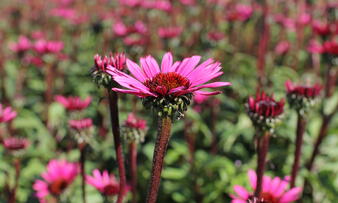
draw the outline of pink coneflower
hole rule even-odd
[[[255,126],[261,128],[265,129],[269,129],[273,127],[275,122],[283,112],[284,108],[284,99],[282,99],[278,102],[271,96],[266,95],[265,92],[260,93],[262,94],[257,93],[256,98],[250,97],[249,97],[247,105],[247,110],[249,115]]]
[[[201,91],[199,89],[208,88],[213,88],[231,85],[229,82],[214,82],[206,84],[209,81],[223,74],[224,73],[220,71],[221,67],[219,62],[215,62],[211,59],[209,59],[203,63],[197,66],[201,58],[200,56],[196,56],[185,58],[182,62],[180,61],[173,63],[173,57],[171,53],[166,53],[162,60],[161,69],[153,57],[149,56],[140,59],[141,67],[127,58],[127,66],[132,75],[128,75],[112,67],[108,67],[108,73],[112,75],[114,80],[127,89],[113,88],[114,91],[132,94],[142,97],[154,97],[173,96],[177,96],[192,93],[197,93],[207,95],[213,95],[221,93],[220,91],[209,92]]]
[[[36,196],[40,199],[44,201],[46,197],[50,195],[54,196],[58,196],[63,193],[66,188],[72,183],[78,174],[79,170],[78,164],[74,163],[71,163],[64,160],[52,160],[48,163],[47,167],[47,171],[41,174],[41,175],[44,180],[36,180],[33,186],[33,187],[36,192]]]
[[[275,48],[275,53],[279,55],[283,55],[287,53],[290,49],[290,43],[287,41],[283,41],[279,42]]]
[[[29,39],[25,36],[23,36],[21,35],[18,40],[18,42],[9,44],[9,48],[13,51],[21,54],[22,53],[28,50],[32,47],[32,45]]]
[[[79,130],[84,130],[92,127],[93,126],[92,119],[88,118],[84,118],[86,119],[76,120],[69,120],[68,123],[70,127],[76,130],[81,131]]]
[[[4,107],[1,103],[0,106],[0,123],[8,122],[14,119],[17,115],[18,114],[14,111],[13,111],[11,107],[8,107],[4,108]]]
[[[124,44],[130,46],[138,45],[139,46],[145,45],[148,41],[148,38],[146,36],[138,34],[135,34],[127,36],[123,39]]]
[[[251,17],[253,13],[253,8],[249,5],[241,4],[237,4],[234,9],[229,12],[228,19],[234,21],[236,20],[241,21],[245,21]]]
[[[322,88],[321,86],[322,85],[316,84],[312,86],[297,85],[293,84],[289,79],[285,84],[287,92],[287,94],[292,94],[303,97],[309,98],[313,98],[319,96],[320,93]]]
[[[29,141],[27,139],[18,137],[6,137],[8,138],[4,138],[3,143],[2,143],[5,149],[12,151],[15,151],[25,149],[29,145]]]
[[[314,22],[313,20],[312,27],[313,31],[317,34],[321,36],[326,36],[330,34],[330,24],[316,20]]]
[[[313,54],[320,54],[324,52],[324,47],[317,41],[313,39],[314,40],[310,40],[310,42],[307,48],[308,51]]]
[[[143,130],[146,128],[147,124],[146,125],[146,120],[141,119],[137,117],[136,116],[134,113],[129,113],[131,114],[128,114],[127,120],[125,122],[125,126],[129,128],[133,128]]]
[[[139,20],[135,22],[134,28],[135,32],[139,33],[140,34],[146,34],[148,31],[148,29],[145,23]]]
[[[173,38],[178,36],[182,33],[182,29],[183,28],[175,26],[177,27],[162,27],[158,29],[158,35],[162,38]]]
[[[63,105],[67,110],[72,111],[79,111],[84,109],[88,107],[91,101],[91,97],[87,97],[87,98],[83,100],[79,97],[72,97],[74,96],[65,97],[61,95],[57,95],[56,97],[55,95],[55,100],[59,103]]]
[[[282,179],[278,177],[272,178],[268,176],[264,176],[262,192],[260,198],[260,203],[289,203],[293,202],[299,198],[302,190],[302,188],[298,187],[291,188],[289,191],[287,188],[289,183],[286,179]],[[234,186],[235,195],[231,195],[232,199],[231,203],[247,203],[249,199],[253,198],[253,194],[243,187],[238,185]],[[252,189],[256,190],[257,178],[256,173],[252,170],[248,170],[248,175],[250,183]]]
[[[59,53],[64,47],[64,46],[63,42],[59,41],[47,41],[43,39],[39,39],[41,40],[36,41],[33,47],[36,52],[40,54],[57,53]]]
[[[114,33],[118,36],[125,36],[129,33],[129,29],[128,28],[123,22],[119,21],[120,22],[115,22],[117,23],[113,24],[112,29]]]
[[[325,53],[332,55],[338,55],[338,43],[336,41],[332,40],[333,41],[328,41],[324,42],[323,47]]]
[[[116,53],[114,56],[112,53],[108,56],[101,57],[100,55],[96,54],[94,57],[95,69],[98,70],[106,72],[108,66],[111,66],[121,71],[125,68],[126,61],[126,57],[124,53]]]
[[[213,32],[208,32],[208,39],[211,40],[215,41],[219,41],[225,38],[225,34],[223,32],[215,31],[211,31]]]
[[[297,23],[300,25],[306,25],[310,23],[311,21],[311,15],[310,15],[307,13],[303,13],[299,15],[297,19]]]
[[[100,172],[97,168],[93,172],[93,176],[86,176],[86,182],[96,188],[102,195],[106,196],[117,195],[119,192],[119,183],[113,174],[109,174],[107,170],[104,170],[102,174]]]

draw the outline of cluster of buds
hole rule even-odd
[[[92,119],[88,118],[83,118],[85,119],[75,120],[69,120],[68,122],[69,126],[73,132],[72,135],[74,135],[75,139],[77,140],[78,144],[87,143],[88,143],[92,135],[94,130],[93,127]]]
[[[246,104],[248,114],[252,121],[255,127],[263,131],[269,131],[273,132],[276,123],[279,122],[284,109],[284,103],[285,103],[283,99],[278,102],[272,97],[274,96],[269,96],[262,92],[261,94],[257,93],[256,98],[250,97],[249,97],[247,105]]]
[[[101,56],[97,54],[94,56],[94,60],[95,66],[91,69],[91,73],[93,77],[94,82],[99,86],[103,86],[107,88],[111,88],[112,87],[114,83],[112,77],[106,72],[108,67],[113,68],[114,68],[121,71],[125,68],[126,62],[126,58],[125,54],[121,53],[118,53],[114,55],[112,53],[108,56],[101,57]]]
[[[287,99],[290,106],[295,109],[298,113],[302,114],[306,113],[308,109],[316,103],[320,94],[322,87],[318,84],[316,84],[312,86],[308,86],[294,85],[291,81],[287,80],[285,84],[287,92]]]
[[[61,95],[57,95],[56,97],[55,95],[55,100],[62,105],[69,111],[80,111],[87,108],[92,100],[91,97],[87,97],[87,98],[83,100],[79,97],[72,97],[74,96],[65,97]]]
[[[170,95],[163,97],[145,97],[143,100],[143,105],[147,108],[153,108],[159,117],[169,117],[173,120],[178,120],[184,117],[184,113],[187,109],[191,102],[193,95],[190,93],[187,94],[178,96],[174,96]]]
[[[141,119],[135,116],[135,114],[131,113],[130,113],[127,118],[127,119],[124,123],[122,130],[123,137],[125,138],[127,142],[133,142],[140,143],[144,141],[144,139],[147,129],[147,125],[146,120]]]

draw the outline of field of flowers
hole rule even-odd
[[[338,203],[338,26],[338,3],[334,0],[0,0],[0,203],[220,203]]]

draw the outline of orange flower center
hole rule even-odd
[[[60,195],[63,191],[68,185],[68,184],[65,180],[61,179],[60,179],[58,180],[57,180],[51,183],[48,188],[50,192],[52,195],[56,196]]]
[[[167,73],[159,73],[154,77],[144,82],[144,85],[148,87],[152,93],[153,92],[163,95],[167,95],[169,91],[175,88],[182,87],[185,89],[189,88],[190,84],[189,80],[186,78],[174,72],[171,72]]]
[[[265,192],[261,194],[261,199],[262,199],[264,203],[278,203],[279,201],[279,199],[275,197],[270,193],[266,192]]]

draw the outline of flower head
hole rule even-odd
[[[119,84],[128,89],[113,88],[113,91],[132,94],[144,98],[144,104],[147,106],[154,106],[160,116],[171,116],[178,112],[181,115],[183,111],[185,111],[190,101],[192,94],[214,95],[222,92],[216,91],[211,92],[201,91],[204,88],[213,88],[227,86],[231,84],[228,82],[218,82],[206,83],[224,73],[220,71],[221,67],[219,62],[214,62],[211,58],[199,65],[198,64],[201,58],[200,56],[194,56],[186,58],[182,61],[173,62],[173,57],[171,53],[166,53],[162,59],[161,68],[152,56],[148,56],[140,59],[141,67],[127,58],[127,66],[132,75],[126,74],[112,67],[108,67],[108,73],[112,75],[113,79]]]
[[[283,55],[287,53],[290,49],[290,43],[287,41],[283,41],[279,42],[275,48],[275,53],[279,55]]]
[[[100,55],[96,54],[94,57],[94,62],[95,64],[92,70],[92,73],[94,80],[99,86],[102,85],[106,87],[110,87],[112,84],[112,79],[110,75],[106,73],[108,67],[112,67],[122,72],[125,67],[126,62],[126,58],[125,54],[121,53],[116,53],[114,56],[112,53],[108,56],[101,57]]]
[[[45,54],[52,53],[56,54],[60,52],[64,47],[64,46],[63,42],[59,41],[48,41],[43,39],[39,39],[41,40],[36,41],[33,47],[36,52],[40,54]]]
[[[316,20],[312,23],[312,28],[315,33],[321,36],[326,36],[330,34],[330,24]]]
[[[294,84],[289,80],[285,82],[285,86],[287,91],[287,98],[289,103],[292,108],[294,108],[301,113],[303,113],[311,106],[315,103],[316,99],[320,94],[322,88],[320,84],[316,84],[312,86],[296,85]]]
[[[166,39],[174,38],[178,36],[182,33],[182,28],[177,26],[175,27],[162,27],[158,29],[158,34],[161,38]]]
[[[73,134],[78,143],[88,143],[89,140],[93,133],[93,124],[92,119],[88,118],[83,118],[85,119],[75,120],[69,120],[68,123],[70,127],[73,131]]]
[[[330,55],[337,56],[338,56],[338,43],[336,41],[332,40],[333,41],[326,41],[323,45],[324,52]]]
[[[142,142],[144,141],[144,137],[146,133],[147,128],[147,124],[146,120],[141,119],[137,117],[136,116],[134,113],[129,113],[127,119],[124,123],[122,130],[123,135],[127,141],[131,141]]]
[[[119,192],[119,183],[116,179],[114,175],[112,174],[109,175],[108,171],[106,170],[103,171],[101,175],[100,171],[97,169],[96,168],[93,172],[93,176],[86,176],[86,182],[96,188],[102,195],[106,196],[117,195]]]
[[[3,143],[4,148],[10,151],[16,151],[24,149],[29,145],[29,141],[27,139],[18,137],[7,137],[9,138],[4,138]]]
[[[262,192],[260,200],[253,200],[253,193],[248,191],[243,187],[238,185],[234,186],[235,195],[231,195],[232,199],[232,203],[245,203],[249,202],[266,203],[289,203],[293,202],[299,198],[302,190],[303,189],[299,187],[295,187],[288,190],[288,186],[289,182],[285,179],[282,179],[278,177],[272,178],[268,176],[263,176],[263,183]],[[249,169],[248,174],[250,184],[252,189],[255,190],[256,188],[257,177],[255,171]]]
[[[49,195],[55,196],[59,196],[74,180],[75,178],[78,174],[79,170],[78,164],[74,163],[71,163],[64,160],[52,160],[48,163],[47,167],[47,171],[41,174],[41,175],[44,180],[36,180],[33,186],[33,188],[36,192],[36,196],[40,199],[44,200]]]
[[[59,103],[63,105],[67,110],[72,111],[80,111],[88,107],[91,101],[91,97],[87,97],[87,98],[83,100],[79,97],[72,97],[74,96],[65,97],[61,95],[57,95],[56,97],[55,95],[55,100]]]
[[[247,105],[247,110],[249,115],[255,126],[263,130],[273,130],[274,125],[280,116],[283,112],[284,108],[284,99],[283,99],[278,102],[272,97],[274,96],[269,96],[262,92],[261,94],[257,93],[256,98],[250,97],[249,97]]]
[[[20,36],[18,40],[18,42],[9,44],[9,48],[13,51],[17,53],[21,56],[24,52],[29,50],[32,46],[32,45],[29,39],[25,36]]]
[[[5,109],[1,103],[0,106],[0,123],[3,123],[8,122],[14,119],[17,115],[18,114],[14,111],[13,111],[11,107],[6,107]]]

